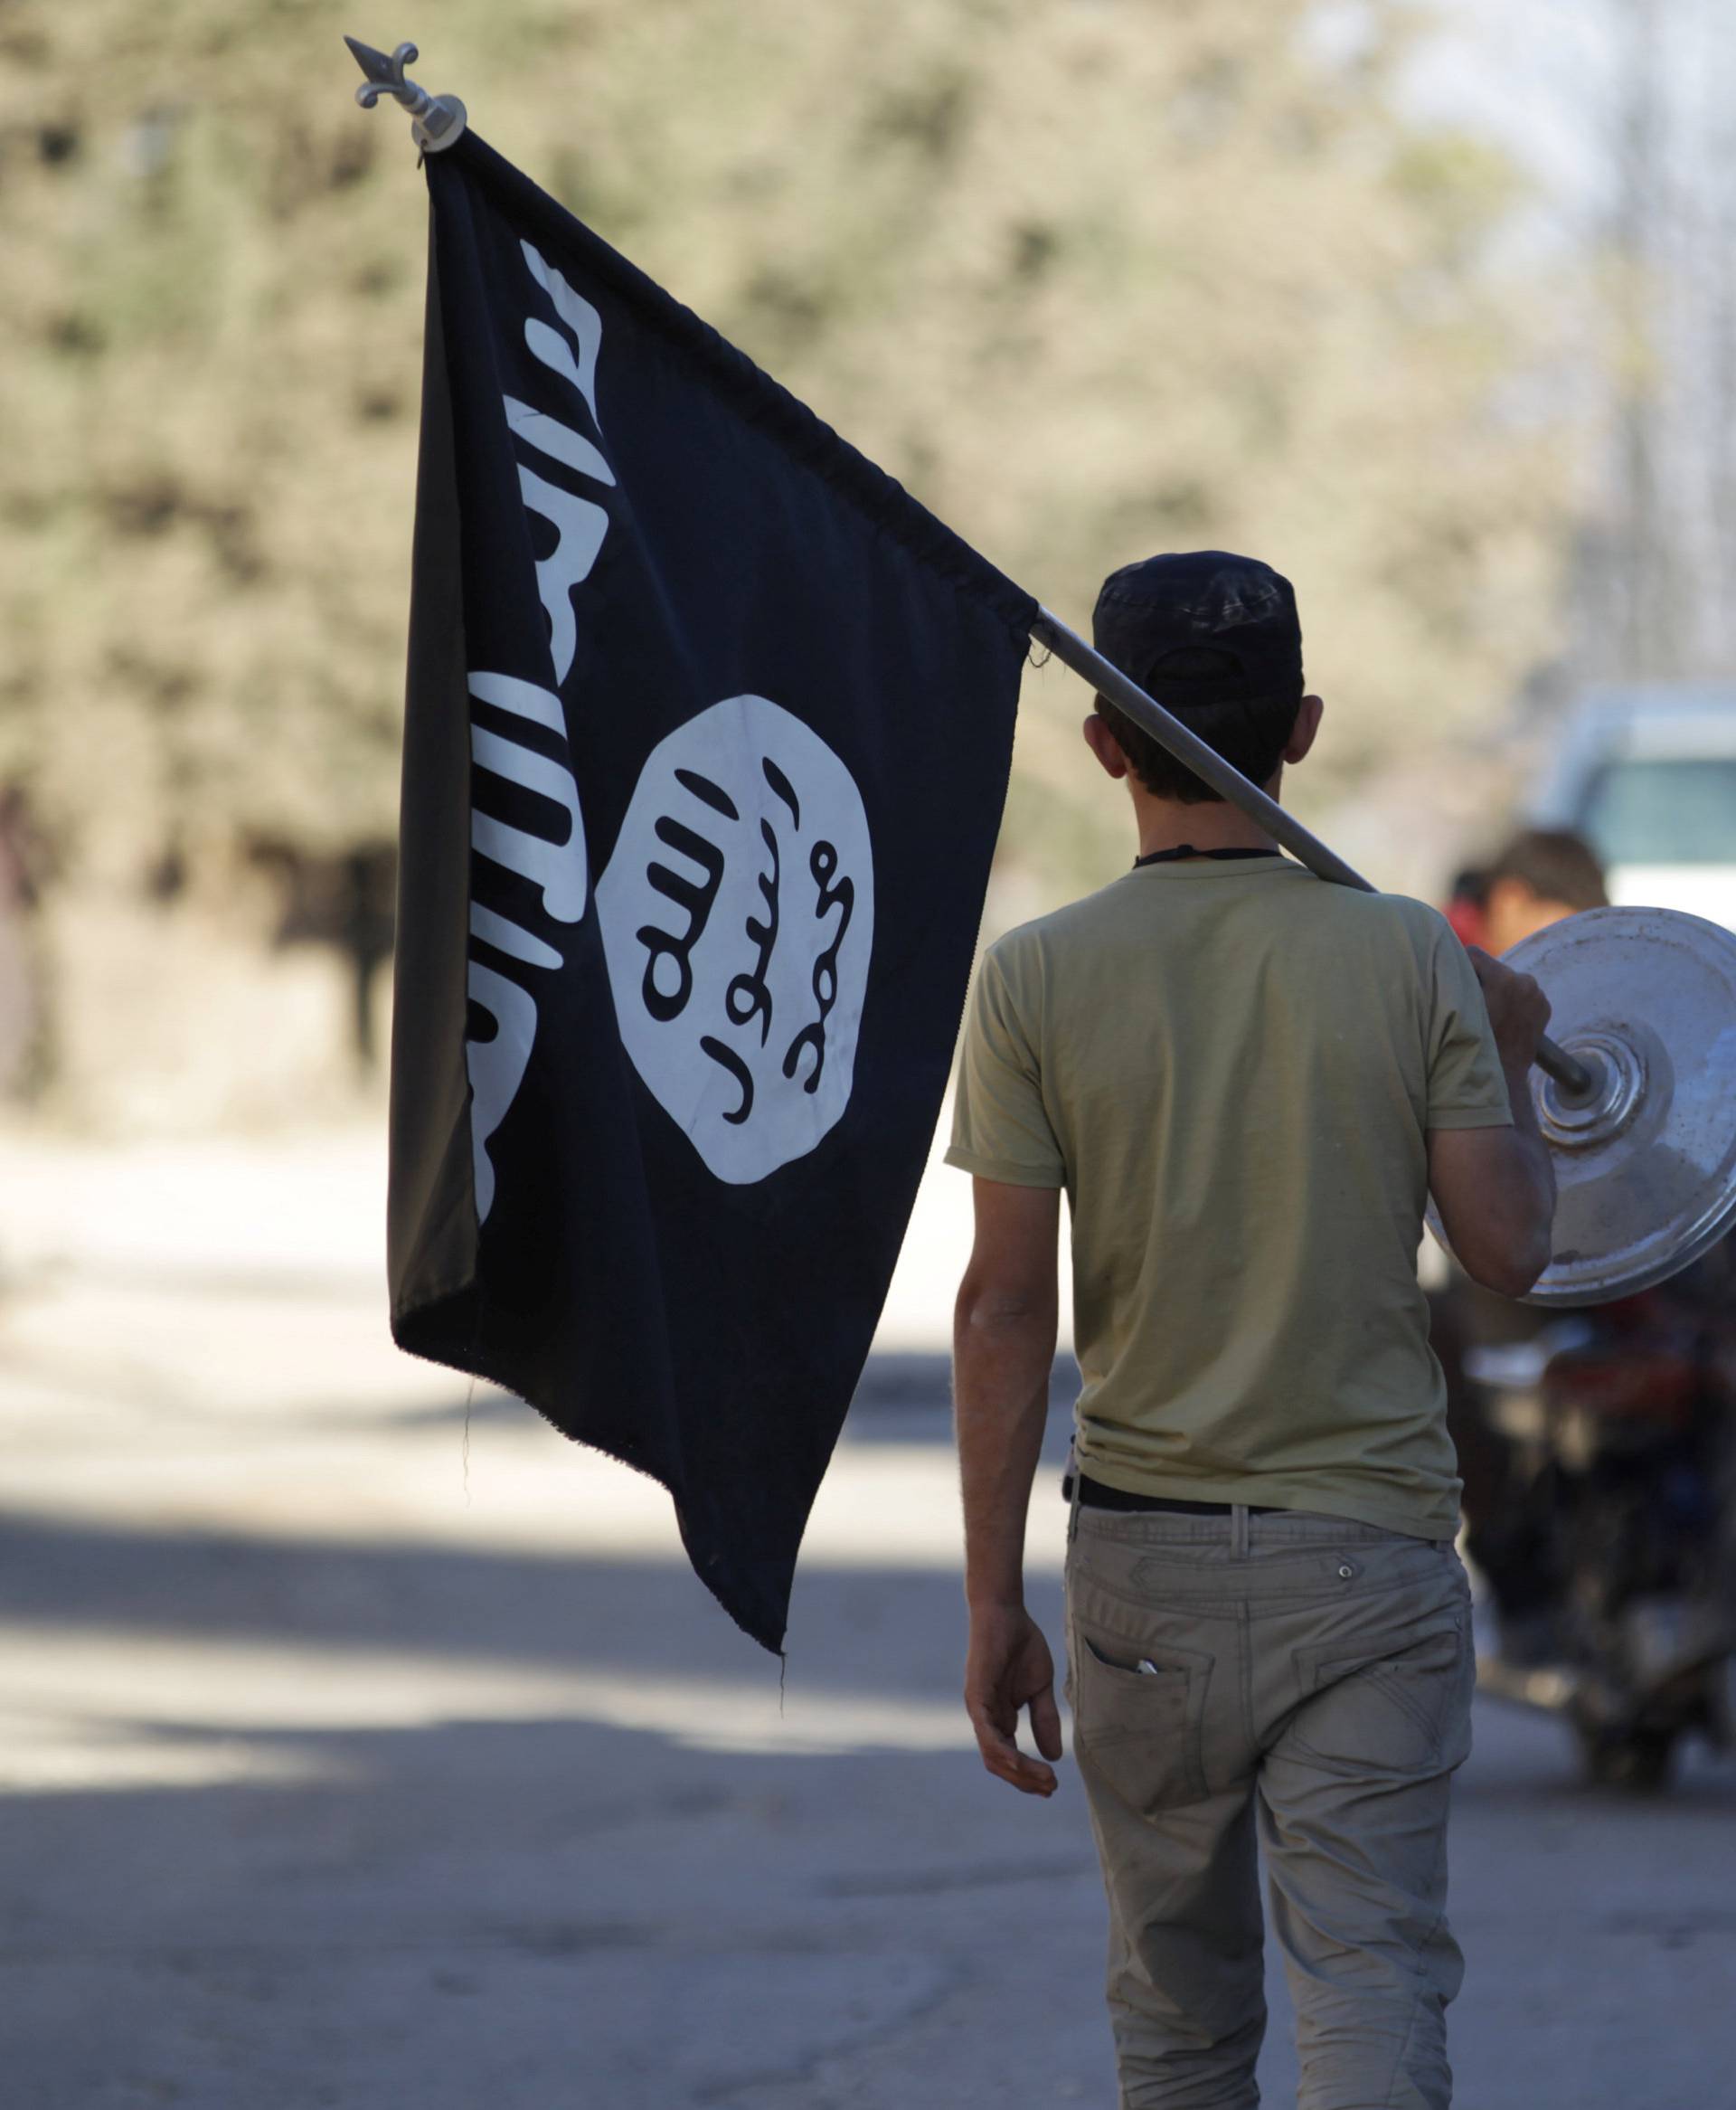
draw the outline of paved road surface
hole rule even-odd
[[[880,1366],[821,1502],[797,1594],[787,1689],[686,1575],[658,1491],[553,1438],[527,1411],[391,1353],[371,1259],[378,1163],[342,1138],[297,1151],[157,1151],[114,1160],[0,1143],[0,2077],[6,2110],[912,2110],[1113,2103],[1099,1993],[1100,1902],[1078,1793],[1029,1804],[980,1774],[955,1701],[960,1632],[951,1471],[935,1363],[914,1353]],[[1736,1769],[1701,1758],[1666,1800],[1637,1805],[1580,1791],[1553,1726],[1484,1708],[1458,1804],[1454,1915],[1472,1959],[1454,2043],[1467,2110],[1719,2110],[1736,2096]],[[1054,1627],[1060,1505],[1046,1491],[1034,1530],[1041,1607]],[[1294,2088],[1277,1986],[1268,2102]]]

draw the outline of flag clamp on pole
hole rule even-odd
[[[364,109],[373,109],[383,95],[394,98],[410,116],[413,140],[424,153],[437,153],[451,146],[464,132],[468,117],[463,101],[453,96],[435,97],[406,76],[405,67],[419,58],[418,47],[409,41],[399,44],[390,56],[347,35],[344,40],[367,79],[356,90],[356,101]]]

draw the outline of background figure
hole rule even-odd
[[[1470,1349],[1531,1340],[1550,1320],[1543,1310],[1502,1297],[1475,1282],[1454,1262],[1447,1286],[1430,1296],[1432,1346],[1445,1370],[1448,1394],[1448,1424],[1458,1458],[1467,1548],[1486,1577],[1504,1613],[1515,1619],[1532,1607],[1538,1583],[1529,1532],[1505,1516],[1513,1477],[1511,1444],[1489,1421],[1482,1394],[1465,1377],[1465,1357]],[[1580,910],[1609,904],[1604,873],[1591,845],[1572,830],[1532,828],[1517,831],[1487,864],[1456,874],[1446,913],[1460,939],[1500,957],[1526,937]]]
[[[1487,950],[1487,904],[1489,875],[1484,866],[1464,867],[1454,875],[1443,911],[1453,932],[1466,946],[1478,946]]]
[[[1461,941],[1501,958],[1524,938],[1583,909],[1609,905],[1603,868],[1588,840],[1571,829],[1527,828],[1514,834],[1489,861],[1455,875],[1447,916]],[[1530,1339],[1543,1323],[1537,1310],[1499,1297],[1473,1284],[1455,1264],[1447,1289],[1431,1300],[1436,1310],[1435,1343],[1456,1397],[1462,1393],[1457,1361],[1464,1348]],[[1476,1498],[1467,1471],[1467,1509],[1469,1516]]]
[[[1533,828],[1517,832],[1483,871],[1483,936],[1471,940],[1499,957],[1527,937],[1572,913],[1609,904],[1604,872],[1590,843],[1572,830]],[[1463,877],[1454,885],[1456,896]]]

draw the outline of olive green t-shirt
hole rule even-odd
[[[1318,1510],[1429,1538],[1456,1531],[1459,1486],[1416,1262],[1427,1196],[1426,1135],[1429,1130],[1505,1125],[1511,1117],[1502,1070],[1472,963],[1441,916],[1419,902],[1334,886],[1278,857],[1169,863],[1137,868],[1100,892],[1006,935],[985,954],[967,1014],[949,1162],[994,1181],[1067,1189],[1071,1211],[1079,1455],[1088,1475],[1117,1489],[1168,1497]]]

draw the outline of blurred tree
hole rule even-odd
[[[1575,569],[1569,673],[1573,681],[1714,677],[1736,676],[1736,128],[1729,90],[1736,72],[1736,18],[1724,0],[1604,0],[1612,55],[1600,107],[1585,113],[1611,177],[1602,213],[1609,231],[1594,330],[1592,389],[1602,397],[1609,440]]]
[[[1297,578],[1318,680],[1338,706],[1337,767],[1487,717],[1552,637],[1569,459],[1547,388],[1547,300],[1493,260],[1515,179],[1487,146],[1406,122],[1394,79],[1420,30],[1401,0],[882,0],[874,8],[684,0],[420,0],[420,79],[461,92],[490,140],[712,319],[1034,591],[1082,621],[1103,571],[1159,546],[1253,547]],[[424,222],[403,119],[354,109],[342,29],[391,38],[326,0],[14,1],[0,16],[0,185],[9,296],[0,310],[0,600],[6,632],[0,778],[23,783],[73,871],[144,881],[170,853],[190,871],[259,837],[332,857],[390,832],[394,800],[420,351]],[[1052,678],[1022,730],[1012,840],[1061,877],[1095,863],[1071,728],[1085,696]]]

